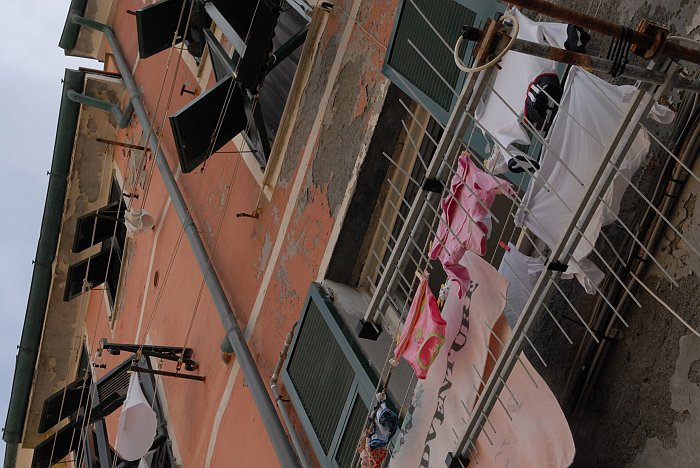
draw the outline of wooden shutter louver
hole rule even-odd
[[[397,25],[388,65],[398,72],[409,82],[425,94],[443,109],[449,110],[454,94],[448,85],[442,81],[409,42],[414,44],[453,89],[457,87],[460,72],[454,63],[452,51],[446,47],[429,26],[411,1],[405,1]],[[448,43],[452,44],[460,34],[463,25],[472,25],[476,17],[474,12],[453,0],[413,0],[420,10],[430,21],[435,28]]]

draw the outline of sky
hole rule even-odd
[[[69,6],[70,0],[25,0],[20,2],[4,2],[0,23],[0,83],[3,99],[0,109],[0,157],[4,165],[0,175],[0,183],[7,202],[0,226],[0,311],[4,319],[0,331],[0,354],[5,358],[0,361],[0,424],[4,426],[12,383],[16,353],[20,340],[32,273],[32,262],[36,252],[53,150],[64,69],[85,66],[99,69],[97,62],[66,57],[58,44]],[[0,444],[0,461],[4,458],[5,442]]]

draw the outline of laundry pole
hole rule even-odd
[[[522,9],[527,9],[551,18],[611,37],[618,38],[626,38],[631,43],[647,49],[652,49],[671,57],[696,63],[700,63],[700,50],[684,47],[677,43],[667,41],[665,33],[648,34],[630,29],[607,20],[591,16],[585,14],[545,0],[508,0],[508,3]]]

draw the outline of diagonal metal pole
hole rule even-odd
[[[674,65],[668,71],[666,82],[657,89],[655,96],[650,93],[650,85],[645,84],[638,92],[625,118],[621,124],[593,180],[599,182],[590,185],[564,235],[550,257],[550,262],[556,260],[567,262],[574,248],[580,240],[584,228],[589,223],[600,203],[600,199],[608,189],[616,173],[615,169],[625,157],[640,128],[639,123],[649,112],[655,100],[667,92],[678,72],[678,66]],[[550,289],[556,272],[545,270],[541,275],[520,317],[513,330],[512,337],[503,350],[472,413],[476,415],[490,413],[510,373],[516,364],[525,335],[537,316]],[[454,452],[447,454],[446,463],[449,465],[462,454],[471,443],[475,442],[483,427],[482,420],[472,417],[459,444]]]

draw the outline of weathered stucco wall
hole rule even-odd
[[[96,140],[96,138],[114,139],[116,134],[115,121],[112,115],[98,109],[82,106],[75,139],[61,232],[54,265],[53,281],[46,313],[42,338],[25,428],[24,447],[33,447],[46,437],[36,435],[44,401],[47,397],[74,380],[82,347],[82,323],[88,300],[77,298],[69,302],[63,301],[67,271],[69,266],[99,251],[97,246],[76,254],[71,251],[78,217],[104,206],[107,200],[112,178],[112,153],[110,148]],[[119,104],[123,93],[123,85],[115,80],[103,81],[100,77],[92,78],[87,75],[83,94]]]
[[[388,89],[388,82],[380,73],[393,19],[395,2],[340,1],[328,16],[276,185],[270,199],[261,194],[261,188],[239,156],[232,143],[208,160],[203,171],[178,175],[178,182],[233,308],[246,335],[264,381],[269,380],[287,332],[299,316],[310,283],[315,280],[339,214],[352,190],[350,184],[360,167]],[[185,466],[228,467],[234,457],[238,466],[275,466],[279,465],[235,358],[228,365],[220,360],[219,345],[224,333],[206,287],[202,288],[202,276],[156,169],[151,178],[132,177],[136,166],[128,161],[129,151],[116,150],[115,160],[126,179],[143,181],[137,187],[124,187],[139,194],[134,206],[147,208],[157,218],[155,230],[137,236],[131,243],[125,279],[120,285],[121,300],[113,330],[104,318],[104,306],[93,291],[85,327],[92,349],[102,336],[117,342],[142,342],[193,347],[200,368],[197,373],[207,376],[204,383],[164,378],[163,383],[175,440]],[[133,17],[120,10],[113,24],[130,63],[135,66],[135,77],[156,130],[163,126],[162,148],[174,170],[177,166],[176,150],[166,118],[193,98],[174,94],[169,108],[165,99],[158,101],[160,89],[192,81],[191,71],[182,63],[175,76],[175,57],[166,76],[167,51],[136,63],[136,46]],[[118,139],[137,143],[142,139],[139,125],[120,131]],[[261,211],[258,219],[236,217],[236,213],[251,213],[257,206]],[[369,40],[355,21],[376,32],[376,41]],[[96,371],[99,377],[121,359],[104,357],[108,369]],[[138,9],[142,2],[134,0],[122,4],[119,9]],[[112,441],[117,418],[108,419]],[[146,157],[146,173],[151,169],[152,157]]]

